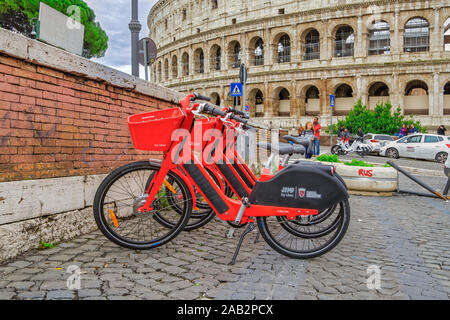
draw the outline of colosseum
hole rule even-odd
[[[240,101],[230,96],[230,83],[239,81],[239,66],[244,63],[248,68],[248,82],[246,88],[246,100],[252,116],[279,128],[293,128],[314,116],[320,116],[323,125],[329,124],[330,113],[338,117],[345,116],[359,98],[372,109],[379,102],[389,100],[395,107],[399,106],[405,115],[412,115],[431,129],[443,124],[450,125],[450,0],[275,0],[251,0],[247,1],[227,0],[160,0],[151,10],[148,17],[150,36],[158,46],[158,57],[151,70],[152,81],[185,93],[195,91],[211,96],[217,105],[238,105]],[[336,95],[336,108],[330,109],[330,94]]]

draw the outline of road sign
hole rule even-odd
[[[241,97],[243,93],[242,84],[243,83],[231,83],[231,96],[234,97]]]
[[[335,95],[330,95],[330,107],[333,108],[335,107]]]
[[[250,106],[246,105],[244,107],[244,111],[247,112],[248,112],[250,108],[248,107]]]
[[[240,67],[240,81],[242,84],[246,84],[247,82],[247,69],[245,65],[246,64],[241,64]]]
[[[139,63],[144,66],[153,64],[155,62],[157,55],[157,49],[156,45],[152,39],[148,38],[144,38],[139,41]],[[147,63],[145,63],[145,51],[144,49],[146,45],[147,51]]]

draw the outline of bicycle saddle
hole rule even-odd
[[[301,145],[293,145],[282,143],[281,143],[277,146],[270,143],[262,142],[258,142],[258,147],[266,149],[270,151],[274,150],[275,151],[279,151],[277,152],[281,155],[294,154],[304,154],[306,151],[305,147]]]
[[[288,135],[283,136],[283,140],[284,139],[298,145],[303,145],[301,146],[307,147],[309,146],[312,140],[310,138],[304,137],[295,137]]]

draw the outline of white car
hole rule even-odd
[[[446,162],[444,166],[444,172],[447,177],[450,177],[450,157],[448,157]],[[449,139],[450,141],[450,138]]]
[[[365,135],[363,139],[365,144],[367,144],[372,147],[373,152],[378,154],[380,151],[381,147],[382,147],[393,141],[393,137],[389,135],[383,134],[377,134],[369,133]]]
[[[380,149],[380,155],[390,158],[395,158],[403,157],[421,159],[434,160],[444,164],[448,157],[450,150],[450,141],[448,137],[431,134],[415,134],[410,136],[404,137],[396,141],[389,143]]]

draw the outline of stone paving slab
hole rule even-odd
[[[279,255],[261,240],[255,244],[256,231],[247,237],[236,264],[232,266],[228,265],[242,230],[238,230],[234,239],[224,238],[228,227],[223,222],[215,220],[200,230],[182,234],[169,244],[151,251],[135,251],[122,248],[110,242],[98,231],[77,238],[48,250],[34,250],[10,262],[0,266],[0,299],[157,299],[370,299],[450,299],[450,204],[439,200],[409,196],[382,198],[352,196],[350,200],[352,215],[349,229],[343,241],[332,251],[320,257],[309,260],[295,260]],[[381,289],[369,290],[367,286],[368,266],[378,266],[381,271]],[[67,271],[72,265],[80,266],[81,273],[80,290],[68,290],[67,281],[71,275]],[[443,188],[446,179],[421,177],[424,181],[439,189]],[[421,190],[403,177],[400,183],[407,188]]]

